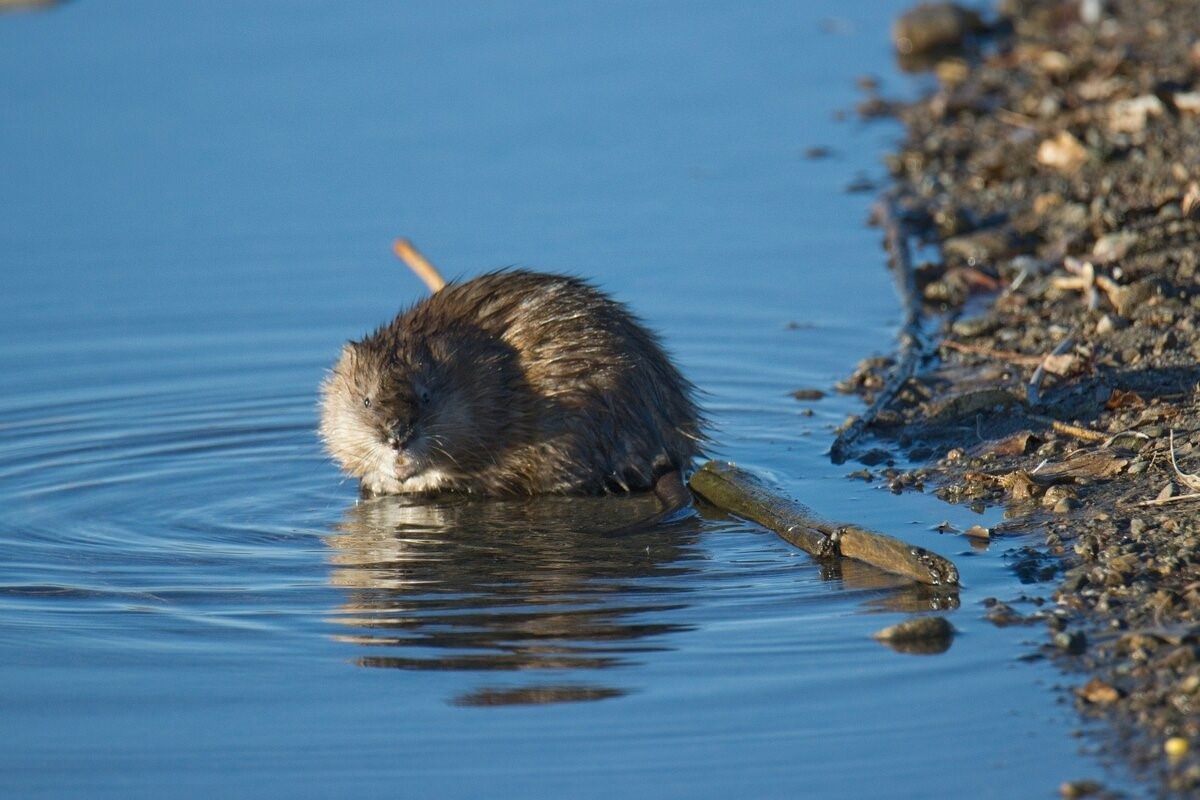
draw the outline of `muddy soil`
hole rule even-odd
[[[1111,722],[1110,746],[1164,793],[1200,792],[1200,210],[1200,7],[1185,0],[1006,0],[985,14],[925,8],[896,25],[897,50],[909,65],[930,70],[937,88],[913,104],[888,100],[867,80],[860,115],[896,115],[906,127],[904,144],[887,162],[894,181],[885,198],[912,247],[916,294],[926,331],[915,378],[903,381],[848,449],[858,477],[886,481],[894,491],[929,490],[951,502],[1006,505],[1012,526],[1043,531],[1046,541],[1013,564],[1033,581],[1057,581],[1053,600],[1034,616],[1048,627],[1044,654],[1059,659],[1079,677],[1074,699],[1083,713]],[[888,384],[899,358],[868,358],[841,386],[871,403]],[[986,613],[998,624],[1029,622],[1021,612],[999,602]],[[922,33],[920,13],[938,28]],[[975,538],[1004,535],[998,531],[972,531]]]

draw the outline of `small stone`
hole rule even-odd
[[[986,317],[975,317],[955,321],[951,327],[952,333],[957,337],[965,339],[985,335],[994,331],[1001,326],[998,320]]]
[[[844,191],[851,194],[871,192],[875,191],[878,187],[875,181],[864,174],[860,173],[844,187]]]
[[[1056,485],[1048,488],[1042,498],[1041,503],[1044,507],[1055,508],[1058,504],[1064,500],[1073,500],[1077,495],[1073,489],[1063,485]]]
[[[1072,63],[1069,57],[1065,54],[1061,52],[1053,50],[1048,50],[1041,53],[1038,59],[1038,65],[1044,71],[1052,74],[1059,75],[1068,73],[1071,69]]]
[[[819,400],[825,397],[825,392],[819,389],[807,388],[803,388],[792,391],[791,396],[796,399],[803,401],[808,401]]]
[[[1055,138],[1044,140],[1039,146],[1037,153],[1037,159],[1040,164],[1067,173],[1074,172],[1087,160],[1088,154],[1083,144],[1069,132],[1064,130],[1059,133]]]
[[[937,61],[934,71],[939,80],[947,86],[956,86],[964,82],[970,74],[969,64],[963,58],[948,58]]]
[[[1187,754],[1189,747],[1189,743],[1187,739],[1182,737],[1171,737],[1166,740],[1164,744],[1164,750],[1169,759],[1176,760],[1180,759]]]
[[[1109,705],[1118,701],[1122,696],[1119,690],[1094,676],[1087,684],[1077,690],[1077,695],[1089,704],[1098,705]]]
[[[985,616],[987,620],[998,627],[1003,627],[1026,624],[1028,620],[1006,603],[999,602],[995,602]]]
[[[1173,95],[1172,101],[1177,110],[1184,113],[1195,114],[1200,114],[1200,92],[1194,91],[1189,92],[1178,92]]]
[[[1165,107],[1161,100],[1155,95],[1144,95],[1139,97],[1116,101],[1109,106],[1109,128],[1115,132],[1128,133],[1136,133],[1142,131],[1146,126],[1149,118],[1160,116],[1166,111]]]
[[[1060,206],[1065,202],[1063,196],[1055,192],[1044,192],[1035,196],[1032,207],[1035,214],[1040,215],[1045,214],[1051,210]]]
[[[1138,241],[1138,235],[1127,231],[1123,231],[1103,235],[1093,246],[1092,257],[1098,264],[1106,264],[1124,258]]]
[[[1074,781],[1064,782],[1059,789],[1060,795],[1066,800],[1073,800],[1097,795],[1104,791],[1103,785],[1097,781],[1089,780]]]
[[[875,448],[858,457],[858,461],[866,466],[876,466],[891,459],[891,455],[888,451],[881,448]]]
[[[874,638],[902,652],[921,654],[930,654],[946,651],[956,631],[946,618],[941,616],[916,616],[880,630],[873,634]]]
[[[983,29],[983,22],[977,13],[953,3],[944,2],[940,3],[923,3],[903,13],[895,22],[892,28],[892,39],[897,51],[903,55],[927,54],[933,51],[959,47],[968,36]]]
[[[990,540],[992,533],[991,529],[978,525],[974,525],[963,531],[963,535],[973,538],[983,540]]]
[[[1056,647],[1068,654],[1073,655],[1078,655],[1084,653],[1087,647],[1087,640],[1085,635],[1079,631],[1062,631],[1055,634],[1053,641]]]

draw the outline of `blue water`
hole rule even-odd
[[[1003,540],[984,552],[928,529],[945,518],[963,528],[980,520],[967,510],[849,480],[825,456],[834,428],[858,403],[841,395],[802,405],[787,395],[798,386],[828,388],[863,355],[889,349],[898,314],[875,233],[863,225],[870,197],[842,191],[860,171],[879,176],[878,158],[899,131],[833,118],[854,102],[856,74],[892,74],[885,27],[901,3],[851,0],[836,4],[554,3],[73,2],[44,13],[0,15],[0,796],[11,797],[823,797],[1050,796],[1062,780],[1105,774],[1068,734],[1078,722],[1052,687],[1065,680],[1048,665],[1016,660],[1044,638],[1041,629],[995,629],[982,620],[981,599],[1024,592],[1005,565]],[[739,461],[826,514],[881,529],[955,558],[967,584],[951,620],[964,634],[941,656],[905,656],[880,647],[868,634],[932,603],[927,595],[866,569],[825,572],[775,536],[719,515],[618,543],[579,532],[647,508],[645,499],[360,504],[315,440],[315,386],[341,346],[424,294],[388,251],[393,236],[410,235],[446,273],[465,276],[511,263],[585,275],[628,303],[662,333],[686,373],[706,391],[721,456]],[[801,156],[813,144],[834,148],[826,161]]]

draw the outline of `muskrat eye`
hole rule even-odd
[[[420,402],[423,404],[428,404],[430,400],[430,393],[427,389],[420,391]]]
[[[371,407],[371,400],[368,396],[363,398],[363,403],[364,407],[369,408]]]

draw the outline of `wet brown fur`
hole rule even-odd
[[[626,308],[578,278],[519,270],[493,272],[463,283],[451,283],[360,341],[348,344],[322,387],[321,433],[328,449],[348,474],[359,478],[366,494],[457,491],[491,495],[550,493],[595,493],[649,489],[667,472],[686,469],[703,444],[702,423],[691,385],[671,363],[657,339]]]

